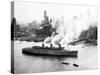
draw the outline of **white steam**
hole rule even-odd
[[[90,25],[94,25],[97,21],[97,11],[93,9],[92,10],[88,9],[89,10],[82,12],[84,11],[78,12],[77,13],[73,15],[74,14],[70,14],[67,19],[63,19],[66,17],[62,16],[60,17],[62,18],[57,18],[53,17],[52,26],[54,28],[56,28],[56,31],[58,34],[54,36],[52,34],[52,36],[45,39],[44,41],[45,43],[49,41],[51,41],[52,44],[54,44],[58,43],[65,47],[66,49],[66,46],[68,50],[68,43],[77,39],[78,39],[79,35],[80,35],[81,31],[88,29],[88,28]]]

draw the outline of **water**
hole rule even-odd
[[[70,47],[70,49],[78,50],[79,51],[78,56],[78,58],[71,58],[66,57],[64,58],[60,57],[40,56],[36,56],[32,55],[22,54],[22,48],[34,46],[33,45],[36,43],[32,42],[28,42],[14,41],[14,69],[15,73],[29,73],[44,72],[48,72],[61,71],[76,70],[81,70],[96,69],[97,67],[97,63],[98,65],[97,60],[98,58],[97,57],[98,55],[97,46],[89,45],[84,45],[82,44]],[[61,63],[62,61],[65,62],[69,63],[71,64],[67,65]],[[73,66],[74,63],[79,65],[79,67],[77,67]]]

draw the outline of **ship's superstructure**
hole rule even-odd
[[[43,43],[42,46],[33,46],[34,49],[42,49],[55,50],[64,50],[64,47],[61,47],[61,44],[58,44],[58,47],[54,47],[50,42],[50,46],[49,47],[44,45]]]

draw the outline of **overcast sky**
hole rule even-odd
[[[15,17],[19,23],[28,23],[33,21],[36,20],[39,22],[41,22],[42,18],[43,20],[44,10],[48,11],[47,12],[47,16],[48,14],[49,18],[61,18],[63,17],[65,22],[71,21],[70,20],[74,17],[72,16],[77,16],[78,19],[83,20],[81,21],[88,23],[86,22],[90,22],[92,23],[97,22],[97,8],[95,7],[85,6],[71,5],[53,4],[38,3],[24,2],[15,2],[15,11],[14,9],[15,13]]]

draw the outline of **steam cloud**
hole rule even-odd
[[[74,16],[70,15],[73,17],[68,18],[67,22],[62,15],[62,17],[58,19],[59,18],[53,18],[52,23],[53,24],[51,24],[53,28],[56,28],[56,33],[58,33],[58,34],[54,36],[53,34],[55,33],[53,33],[51,37],[47,37],[44,41],[44,43],[49,42],[47,41],[52,41],[50,42],[54,45],[58,43],[62,45],[63,46],[68,48],[68,43],[72,41],[77,40],[79,36],[82,31],[88,29],[91,24],[92,26],[96,24],[94,23],[97,23],[97,12],[90,10],[88,10],[88,11],[84,13],[84,12],[79,14],[75,16],[74,14]]]

